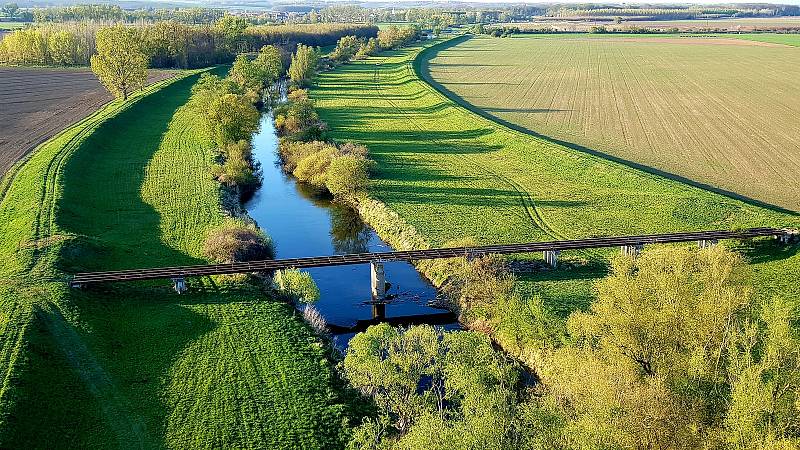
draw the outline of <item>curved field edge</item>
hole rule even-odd
[[[509,129],[518,132],[587,154],[605,159],[645,172],[716,193],[734,199],[743,201],[753,205],[789,214],[799,214],[798,212],[728,189],[665,170],[617,156],[607,152],[538,132],[522,125],[511,122],[469,102],[432,77],[429,68],[429,63],[440,51],[460,44],[471,38],[471,36],[462,36],[439,42],[423,50],[414,61],[413,67],[419,77],[443,95],[460,106],[484,118]],[[774,42],[761,36],[742,35],[737,39],[767,42]],[[651,38],[658,35],[640,35],[644,38]],[[563,37],[559,35],[559,39],[569,39],[571,36]],[[597,34],[587,36],[597,38]],[[783,43],[776,39],[774,43]],[[581,37],[587,37],[581,33]]]
[[[19,169],[0,205],[0,216],[12,224],[0,231],[2,348],[3,390],[0,399],[0,446],[14,448],[136,447],[339,448],[346,439],[347,405],[329,359],[329,350],[288,305],[265,298],[257,286],[211,278],[192,280],[190,295],[177,296],[165,282],[99,287],[83,291],[68,290],[64,273],[88,269],[179,264],[200,260],[200,248],[207,229],[222,221],[219,188],[207,172],[215,156],[196,110],[187,102],[196,73],[148,90],[125,104],[114,104],[45,144]]]
[[[382,235],[391,243],[409,241],[413,245],[424,245],[409,237],[409,230],[416,231],[431,245],[439,246],[448,241],[470,236],[483,243],[516,242],[608,235],[761,226],[796,227],[800,221],[797,215],[763,208],[594,156],[513,130],[464,108],[423,81],[411,67],[430,46],[417,46],[345,65],[319,76],[311,90],[321,117],[329,124],[333,137],[342,141],[353,140],[367,145],[378,166],[370,187],[370,196],[388,206],[408,228],[392,224]],[[592,302],[594,280],[607,272],[607,258],[613,250],[597,252],[567,252],[561,256],[565,263],[557,271],[539,270],[521,276],[520,288],[530,295],[541,295],[553,309],[565,315]],[[785,248],[767,240],[747,243],[732,243],[750,259],[757,294],[764,296],[779,294],[800,299],[797,247]],[[538,259],[539,255],[526,255],[519,259]]]

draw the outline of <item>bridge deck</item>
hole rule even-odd
[[[124,270],[116,271],[77,273],[69,284],[76,286],[98,282],[110,282],[181,278],[196,276],[273,271],[278,269],[319,267],[368,263],[372,261],[412,261],[416,260],[519,253],[589,249],[619,246],[688,242],[702,240],[783,236],[792,233],[788,230],[773,228],[753,228],[741,230],[721,230],[629,236],[605,237],[557,241],[447,248],[420,250],[365,253],[243,262],[234,263]]]

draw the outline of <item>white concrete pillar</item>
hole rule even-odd
[[[383,263],[375,261],[370,262],[371,284],[372,301],[382,300],[385,298],[386,284],[384,267]]]
[[[629,256],[637,257],[641,252],[643,248],[643,244],[635,244],[631,245],[624,245],[620,246],[621,251],[622,255]]]
[[[552,268],[556,268],[558,263],[558,257],[561,251],[555,250],[547,250],[543,252],[543,256],[545,263],[552,267]]]
[[[718,243],[718,239],[702,239],[697,241],[699,248],[703,249],[712,247]]]
[[[172,278],[173,286],[173,287],[178,294],[181,294],[187,291],[188,289],[184,278]]]

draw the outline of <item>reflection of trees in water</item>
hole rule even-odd
[[[298,193],[318,207],[324,208],[329,211],[331,220],[331,229],[330,234],[335,253],[339,254],[367,252],[371,233],[369,228],[354,209],[344,205],[333,203],[331,195],[305,183],[297,182],[296,187]]]
[[[370,237],[370,230],[354,209],[345,206],[334,204],[330,204],[331,229],[330,234],[334,250],[337,254],[352,253],[362,253],[368,251],[368,244]]]

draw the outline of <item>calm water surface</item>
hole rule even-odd
[[[249,215],[273,238],[277,258],[335,255],[349,253],[391,251],[390,247],[351,209],[331,202],[330,198],[317,193],[283,173],[278,164],[277,147],[278,141],[271,114],[263,114],[261,128],[253,140],[254,159],[262,165],[263,185],[245,205]],[[358,320],[372,319],[369,264],[308,269],[320,290],[321,296],[316,306],[330,324],[349,327],[355,325]],[[419,274],[411,264],[402,262],[385,263],[386,280],[392,285],[386,293],[392,297],[385,310],[387,318],[430,314],[442,314],[442,310],[427,305],[437,297],[437,290]]]

